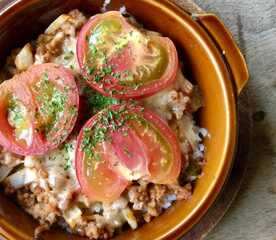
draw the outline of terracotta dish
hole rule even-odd
[[[198,180],[192,197],[189,201],[179,202],[159,217],[135,231],[125,232],[115,239],[157,240],[166,238],[176,239],[189,230],[203,215],[215,200],[226,181],[231,168],[237,144],[237,126],[238,122],[237,109],[237,100],[238,96],[248,81],[248,73],[245,61],[231,35],[220,20],[215,15],[207,14],[191,15],[167,0],[112,0],[109,9],[118,9],[123,5],[142,23],[149,29],[155,30],[171,38],[177,46],[180,58],[183,59],[185,72],[188,78],[199,85],[204,99],[204,105],[198,117],[200,126],[207,128],[211,136],[205,140],[206,151],[205,156],[207,163],[204,169],[204,175]],[[103,1],[96,0],[92,1],[86,0],[17,0],[15,1],[2,1],[0,13],[0,54],[2,63],[10,50],[34,38],[54,19],[59,15],[72,9],[76,8],[91,15],[99,11]],[[0,233],[8,239],[19,240],[32,239],[34,229],[36,225],[34,220],[5,197],[0,194]],[[44,234],[45,239],[69,239],[76,240],[85,238],[70,236],[66,233],[52,231]]]

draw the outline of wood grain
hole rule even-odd
[[[245,54],[249,67],[251,78],[248,88],[248,92],[250,96],[250,102],[254,112],[252,116],[254,123],[254,136],[253,146],[251,150],[249,166],[247,177],[237,198],[230,210],[219,225],[215,229],[206,239],[211,240],[276,240],[276,4],[275,0],[195,0],[196,3],[205,10],[213,12],[220,16],[225,23],[231,30],[239,44]]]

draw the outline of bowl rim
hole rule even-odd
[[[237,94],[232,80],[233,76],[231,70],[228,66],[226,60],[212,37],[201,24],[193,19],[193,14],[186,11],[178,5],[169,0],[141,0],[144,1],[151,2],[156,4],[160,4],[160,7],[167,11],[172,11],[174,15],[176,15],[180,22],[187,20],[188,24],[193,25],[194,29],[192,29],[195,34],[212,57],[213,64],[217,66],[217,70],[221,75],[221,79],[226,91],[224,97],[227,98],[229,104],[226,110],[227,120],[227,140],[225,145],[224,154],[222,154],[221,159],[224,159],[220,170],[218,170],[217,177],[213,185],[206,195],[200,200],[196,208],[191,211],[190,214],[166,234],[157,239],[163,239],[163,237],[172,237],[173,239],[177,239],[190,230],[200,219],[207,211],[216,200],[226,182],[232,168],[237,147],[238,116],[237,115]],[[192,27],[186,25],[188,27]]]
[[[224,185],[230,172],[235,154],[237,143],[237,127],[238,123],[237,118],[237,113],[236,94],[232,83],[231,82],[231,70],[227,68],[226,62],[224,60],[222,55],[210,35],[202,28],[198,22],[192,21],[192,17],[187,11],[176,4],[168,0],[139,0],[161,8],[161,10],[173,15],[185,26],[190,28],[209,54],[220,76],[220,79],[225,88],[224,94],[224,98],[227,98],[227,102],[230,103],[226,108],[227,122],[227,142],[221,158],[224,159],[221,167],[217,174],[217,177],[211,187],[210,185],[211,190],[200,200],[196,208],[195,208],[188,214],[186,218],[181,221],[169,231],[156,238],[161,239],[168,237],[178,238],[179,237],[191,229],[207,211],[214,202]],[[0,19],[4,21],[8,19],[25,8],[42,0],[14,0],[0,9]],[[12,225],[10,225],[2,218],[0,218],[0,234],[2,234],[9,239],[31,239],[19,229],[15,229]],[[228,83],[224,80],[229,80]]]

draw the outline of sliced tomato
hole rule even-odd
[[[33,107],[32,96],[30,92],[26,86],[20,82],[13,79],[3,82],[0,86],[0,144],[8,150],[15,153],[24,155],[27,151],[24,150],[30,145],[34,136],[34,127],[32,121],[32,115],[28,110]],[[8,120],[8,107],[12,107],[13,104],[15,109],[17,113],[17,108],[23,108],[25,121],[20,122],[20,125],[22,125],[22,130],[26,132],[25,137],[22,136],[20,139],[16,140],[15,135],[15,129],[11,125]],[[16,96],[17,105],[11,103],[13,95]],[[18,117],[21,119],[21,116]]]
[[[78,137],[75,161],[76,172],[79,183],[81,187],[81,191],[92,201],[110,202],[117,199],[125,189],[128,185],[128,181],[124,178],[117,174],[117,173],[113,168],[111,163],[116,159],[116,155],[109,148],[104,142],[100,142],[93,148],[90,146],[85,146],[92,149],[84,149],[84,141],[88,141],[84,133],[89,133],[93,134],[93,128],[100,114],[97,114],[88,121],[83,127]],[[93,156],[84,152],[91,151],[91,153],[94,153]]]
[[[116,105],[102,111],[89,120],[83,128],[78,138],[78,142],[76,158],[76,169],[79,182],[83,191],[91,200],[98,201],[112,201],[120,196],[128,184],[129,181],[141,179],[146,179],[152,182],[162,184],[170,184],[176,182],[180,172],[181,164],[181,157],[180,148],[175,135],[166,123],[158,116],[150,111],[138,106],[126,105]]]
[[[77,116],[79,101],[78,90],[72,73],[64,68],[55,64],[49,63],[47,64],[35,65],[25,72],[15,76],[13,79],[6,81],[0,85],[1,100],[0,109],[0,144],[12,152],[22,155],[42,155],[55,148],[66,139],[72,130],[75,124]]]
[[[175,134],[164,120],[154,113],[146,109],[145,109],[140,113],[146,121],[146,124],[138,124],[135,120],[129,123],[136,132],[144,144],[146,150],[149,158],[150,159],[148,167],[150,174],[147,178],[151,182],[159,184],[169,184],[176,183],[181,169],[181,152],[180,148],[179,143]],[[134,112],[138,112],[142,110],[136,108]]]
[[[77,51],[78,61],[83,74],[86,78],[89,85],[104,95],[123,99],[147,97],[165,88],[175,80],[178,67],[178,60],[177,51],[173,43],[169,38],[150,35],[141,31],[132,25],[118,12],[114,11],[96,15],[89,20],[81,30],[77,42]]]
[[[112,140],[110,147],[115,153],[117,157],[115,160],[118,162],[115,162],[113,158],[113,164],[120,174],[126,178],[130,180],[136,180],[144,176],[149,176],[148,163],[149,161],[144,144],[140,138],[135,131],[128,126],[127,126],[117,131],[111,132],[110,136]]]

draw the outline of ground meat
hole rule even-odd
[[[38,187],[34,187],[34,188],[29,185],[17,191],[17,197],[18,201],[23,207],[29,213],[42,224],[46,223],[51,225],[56,222],[57,218],[60,214],[55,203],[51,200],[51,196],[49,193]]]
[[[133,209],[136,210],[141,210],[145,208],[146,207],[146,203],[150,201],[149,196],[147,191],[147,187],[146,187],[139,185],[132,185],[128,190],[128,194],[129,200],[132,204],[133,202]]]
[[[177,81],[162,91],[149,97],[144,100],[144,104],[151,109],[157,113],[166,120],[170,121],[174,119],[178,120],[181,119],[184,113],[193,111],[195,109],[191,101],[191,97],[193,94],[194,87],[183,75],[180,69],[177,74]]]
[[[187,200],[191,195],[192,189],[190,185],[185,185],[187,186],[182,187],[178,185],[170,185],[150,184],[152,183],[147,184],[143,183],[142,185],[133,185],[129,187],[128,192],[129,201],[133,204],[132,206],[133,210],[143,211],[143,219],[147,222],[151,221],[152,218],[158,216],[163,212],[164,208],[166,208],[167,204],[171,205],[171,202],[167,203],[167,196],[175,195],[175,199],[172,200]]]
[[[183,187],[177,184],[175,185],[170,185],[170,188],[171,192],[175,194],[177,200],[188,200],[192,195],[192,185],[189,183],[184,186]]]
[[[17,198],[21,205],[26,208],[30,208],[34,206],[36,202],[36,198],[35,195],[31,193],[27,187],[25,187],[17,191]]]
[[[53,62],[56,57],[60,55],[63,51],[63,44],[65,39],[71,38],[75,38],[77,33],[82,25],[85,23],[86,19],[82,13],[77,10],[73,10],[67,15],[68,19],[59,26],[55,31],[48,33],[41,34],[38,38],[37,42],[35,58],[35,62],[37,63]]]
[[[100,236],[99,231],[95,223],[96,222],[89,222],[85,228],[86,236],[88,236],[90,238],[98,238]]]
[[[173,90],[169,92],[168,97],[168,106],[171,110],[175,116],[176,119],[181,119],[181,118],[183,115],[183,113],[186,109],[188,105],[189,103],[190,105],[190,99],[187,95],[186,97],[182,92],[178,92],[175,90]]]
[[[110,238],[113,234],[113,231],[111,234],[105,227],[104,229],[103,224],[100,223],[105,221],[101,215],[94,215],[92,220],[87,221],[87,220],[83,218],[79,220],[74,229],[70,228],[70,232],[78,234],[82,236],[86,236],[91,239],[106,239]]]

